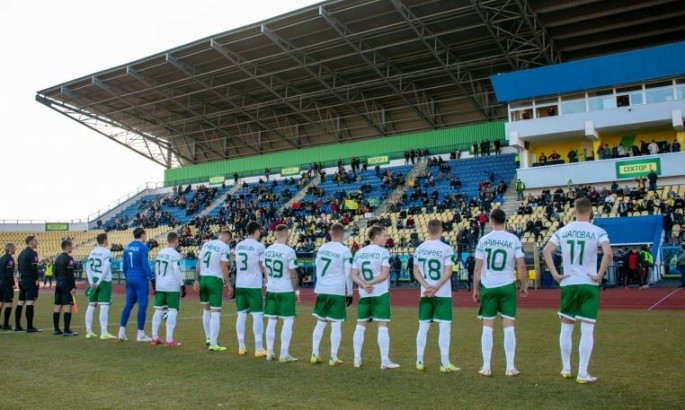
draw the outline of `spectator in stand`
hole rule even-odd
[[[543,153],[541,153],[538,159],[538,164],[542,166],[546,165],[547,161],[547,157],[546,156],[543,151]]]
[[[486,222],[488,218],[484,211],[481,208],[481,211],[478,217],[478,221],[480,226],[480,236],[482,236],[484,235],[485,227]]]
[[[410,160],[410,154],[408,150],[404,152],[405,164],[406,165],[408,165]]]
[[[520,155],[519,151],[517,151],[514,157],[514,159],[515,165],[517,169],[520,167]]]
[[[401,259],[396,255],[395,255],[391,258],[393,259],[391,263],[390,264],[393,270],[394,276],[394,286],[398,286],[400,278],[401,273],[402,265]]]
[[[662,224],[664,231],[664,241],[668,244],[670,244],[672,239],[672,234],[674,225],[676,224],[675,215],[672,209],[668,208],[663,216]]]
[[[655,171],[651,170],[649,174],[648,173],[647,178],[649,182],[649,190],[651,191],[655,191],[657,187],[657,183],[658,177]]]
[[[649,154],[654,155],[658,154],[659,153],[659,149],[658,144],[654,141],[656,140],[652,140],[652,142],[648,145],[647,149],[648,147]]]
[[[676,264],[676,269],[680,272],[681,278],[680,288],[685,288],[685,242],[681,243],[681,248],[680,253],[678,256]]]
[[[680,143],[676,140],[675,139],[673,143],[671,146],[671,152],[679,152],[681,151],[681,147]]]
[[[495,154],[497,155],[501,154],[501,141],[498,139],[497,138],[494,142],[494,144]]]
[[[567,156],[569,163],[573,163],[578,162],[577,152],[572,148],[571,147],[567,155]]]
[[[474,157],[478,157],[479,145],[476,143],[475,142],[472,146],[472,149]]]
[[[554,162],[559,161],[561,157],[560,156],[555,150],[553,150],[549,157],[550,161]]]
[[[517,200],[519,201],[523,201],[524,199],[525,184],[521,179],[517,179],[515,187],[517,192]]]

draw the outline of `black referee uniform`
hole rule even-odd
[[[76,288],[74,271],[75,267],[74,259],[68,253],[64,252],[55,259],[54,266],[54,276],[56,281],[54,305],[59,306],[68,306],[73,305],[72,290]],[[71,312],[64,312],[64,334],[71,334],[70,326],[71,318]],[[59,316],[60,312],[53,312],[53,319],[54,329],[56,334],[61,334],[59,327]]]
[[[34,301],[38,299],[38,253],[29,247],[27,247],[19,253],[17,261],[20,278],[19,287],[19,302]],[[26,305],[27,332],[34,332],[38,330],[33,327],[34,308],[33,305]],[[20,325],[22,306],[17,306],[15,317],[15,330],[23,330]]]
[[[5,308],[4,315],[4,321],[2,329],[5,330],[12,330],[9,324],[9,320],[11,315],[14,290],[14,279],[15,261],[11,254],[4,254],[0,259],[0,302],[2,302]]]

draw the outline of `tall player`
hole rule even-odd
[[[12,329],[9,323],[11,315],[15,284],[14,277],[15,262],[12,255],[15,253],[15,245],[11,243],[5,244],[5,253],[0,259],[0,311],[4,306],[4,320],[2,330],[8,331]]]
[[[441,361],[440,372],[444,373],[457,372],[461,370],[449,361],[449,355],[451,332],[452,310],[452,296],[450,279],[452,275],[453,258],[454,252],[450,246],[441,241],[442,231],[442,221],[435,219],[431,219],[427,226],[429,238],[415,250],[414,259],[413,275],[421,285],[421,296],[419,304],[419,329],[416,339],[417,359],[416,368],[420,371],[424,371],[424,353],[429,329],[432,321],[439,324],[439,345]]]
[[[18,254],[17,262],[20,279],[19,282],[19,295],[15,313],[15,331],[24,331],[20,324],[22,311],[26,304],[27,333],[42,332],[33,326],[34,310],[34,306],[39,294],[38,289],[38,254],[36,250],[38,243],[36,237],[31,235],[26,238],[25,242],[27,247]]]
[[[134,304],[138,303],[137,322],[137,342],[150,342],[151,338],[145,334],[144,329],[146,318],[146,312],[148,304],[149,286],[149,282],[154,279],[149,263],[148,256],[148,248],[145,243],[147,238],[145,230],[139,226],[133,230],[134,240],[125,247],[123,254],[123,270],[126,281],[126,303],[121,315],[118,337],[120,341],[128,341],[125,331],[128,320]]]
[[[576,220],[555,232],[543,251],[544,257],[548,268],[561,287],[561,302],[558,314],[561,320],[561,328],[559,341],[562,361],[561,377],[571,378],[570,358],[572,349],[572,336],[575,320],[580,321],[581,336],[579,344],[579,367],[576,381],[581,384],[598,382],[597,378],[590,375],[587,370],[593,347],[593,333],[598,311],[600,284],[612,259],[612,252],[607,232],[591,223],[592,213],[592,205],[587,196],[576,200],[574,206]],[[559,274],[553,262],[552,254],[558,246],[561,246],[564,275]],[[603,256],[599,269],[597,269],[597,256],[600,245],[603,251]]]
[[[87,280],[91,290],[87,291],[89,302],[85,315],[86,336],[87,340],[98,336],[92,331],[92,325],[95,309],[100,308],[99,318],[100,326],[100,339],[105,340],[117,338],[108,332],[108,318],[112,295],[111,253],[108,248],[108,238],[106,233],[99,233],[96,238],[98,245],[89,255],[86,267]]]
[[[251,221],[246,225],[248,238],[237,244],[235,249],[236,265],[236,291],[235,296],[237,313],[236,330],[239,347],[239,355],[246,355],[247,351],[245,343],[245,331],[248,312],[253,317],[253,333],[255,341],[255,351],[254,356],[258,358],[265,357],[267,353],[263,346],[263,305],[262,290],[264,279],[264,268],[261,263],[264,259],[265,246],[259,242],[261,234],[261,225],[255,221]]]
[[[199,292],[200,302],[203,307],[203,326],[209,351],[225,351],[227,348],[218,344],[218,336],[220,328],[220,313],[222,306],[223,292],[225,288],[229,296],[233,293],[228,274],[229,252],[228,244],[233,236],[229,230],[222,230],[217,239],[208,241],[202,246],[197,267],[194,289]]]
[[[476,303],[480,302],[478,317],[483,323],[481,342],[483,365],[479,372],[482,376],[491,377],[491,356],[493,344],[493,330],[496,317],[500,315],[502,319],[504,338],[504,347],[506,362],[505,376],[516,376],[520,374],[514,365],[516,343],[514,325],[516,314],[516,279],[513,268],[517,267],[521,282],[520,297],[527,297],[527,274],[522,246],[518,238],[505,230],[506,215],[499,207],[491,211],[490,220],[492,232],[482,237],[478,242],[475,254],[476,259],[474,277],[473,299]]]
[[[389,351],[390,341],[388,327],[391,318],[390,309],[389,284],[389,253],[384,247],[388,237],[384,227],[374,226],[369,229],[368,236],[372,244],[362,248],[355,254],[351,274],[353,281],[359,286],[358,320],[353,339],[354,361],[354,367],[358,368],[362,366],[361,355],[367,323],[372,320],[378,322],[378,333],[377,340],[381,356],[381,369],[393,369],[401,367],[389,359]]]
[[[169,232],[167,235],[167,247],[158,253],[155,263],[155,276],[156,290],[154,298],[154,305],[155,311],[152,321],[152,345],[159,345],[163,344],[170,347],[176,347],[181,344],[176,342],[173,336],[177,320],[177,316],[179,308],[180,298],[185,296],[185,288],[180,268],[181,255],[175,250],[178,246],[179,236],[177,232]],[[160,339],[158,331],[165,311],[167,312],[166,329],[166,341],[164,342]],[[181,294],[179,288],[183,290]]]
[[[295,250],[287,245],[289,234],[287,226],[281,224],[276,227],[275,232],[276,242],[265,250],[263,265],[267,275],[267,288],[264,312],[264,316],[268,318],[266,332],[267,360],[273,360],[274,356],[273,346],[275,339],[276,327],[278,318],[282,319],[283,323],[281,331],[281,345],[279,361],[283,363],[294,362],[298,360],[289,354],[289,347],[292,336],[292,331],[296,310],[296,302],[299,302],[299,291]]]
[[[331,351],[329,359],[329,365],[334,366],[343,363],[338,358],[338,352],[341,340],[341,324],[346,318],[346,307],[352,303],[353,287],[350,273],[352,257],[350,250],[342,244],[344,233],[344,228],[342,224],[336,223],[331,226],[329,233],[332,240],[325,244],[318,250],[315,261],[316,271],[316,285],[315,289],[316,299],[313,315],[318,320],[314,329],[312,339],[312,354],[310,362],[314,364],[320,363],[319,348],[327,323],[331,322],[331,330],[330,337]]]
[[[54,274],[56,278],[53,318],[54,330],[53,335],[58,336],[72,337],[78,334],[71,331],[70,327],[72,315],[72,306],[74,303],[74,296],[76,287],[75,274],[74,276],[75,264],[74,259],[70,255],[73,249],[72,241],[68,240],[62,240],[61,245],[62,253],[55,259],[54,268]],[[59,328],[59,316],[64,311],[64,333]]]

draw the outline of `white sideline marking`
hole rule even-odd
[[[678,288],[676,289],[664,297],[649,308],[648,307],[648,311],[650,311],[660,304],[673,295],[682,289],[683,288]]]

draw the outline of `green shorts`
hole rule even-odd
[[[595,285],[584,284],[578,285],[569,285],[561,287],[561,301],[558,316],[573,320],[584,320],[590,322],[595,322],[597,318],[599,301],[599,287]]]
[[[263,305],[262,290],[259,288],[236,288],[235,291],[236,309],[238,313],[263,313]]]
[[[480,290],[480,306],[478,314],[478,319],[495,319],[499,313],[504,318],[514,320],[516,316],[516,287],[514,283],[499,287],[491,288],[487,288],[481,285]]]
[[[389,322],[391,319],[390,301],[389,292],[382,295],[374,297],[366,297],[358,299],[358,306],[357,313],[358,321],[369,321],[373,320],[378,321]]]
[[[314,309],[312,315],[320,320],[337,321],[346,321],[346,296],[325,294],[317,294]]]
[[[279,293],[271,292],[267,292],[266,295],[264,309],[264,316],[271,318],[294,318],[296,314],[296,300],[294,292],[285,292]]]
[[[432,298],[421,297],[419,304],[419,322],[423,323],[438,322],[446,322],[448,323],[452,321],[452,297],[430,297]]]
[[[221,309],[222,305],[224,284],[222,279],[214,276],[200,276],[199,285],[200,304],[209,304],[210,308]]]
[[[179,305],[180,298],[179,292],[171,292],[157,291],[154,296],[154,308],[157,309],[165,308],[179,310]]]
[[[88,298],[88,302],[91,304],[98,304],[107,305],[111,304],[112,296],[112,286],[111,282],[104,282],[100,282],[98,286]]]

